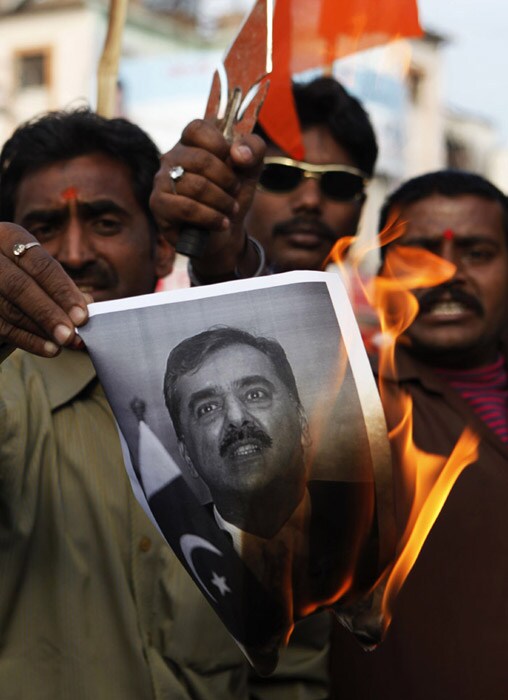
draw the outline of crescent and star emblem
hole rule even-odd
[[[203,538],[193,534],[185,534],[180,539],[180,547],[187,563],[196,579],[214,602],[218,602],[210,590],[205,584],[199,575],[193,562],[193,554],[196,549],[203,549],[223,557],[222,552],[209,542]],[[218,588],[223,597],[232,590],[228,587],[225,576],[218,576],[216,572],[212,572],[213,576],[211,583]]]

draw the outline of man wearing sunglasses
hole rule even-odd
[[[323,77],[306,84],[294,84],[293,92],[305,150],[305,162],[295,161],[280,150],[258,126],[255,131],[268,143],[263,166],[259,179],[258,190],[246,218],[246,231],[263,245],[271,269],[278,272],[299,269],[321,269],[331,249],[338,238],[355,234],[365,197],[365,186],[372,175],[377,155],[376,139],[367,114],[357,100],[348,94],[338,82],[331,78]]]
[[[262,140],[250,134],[230,147],[216,127],[200,120],[194,121],[184,130],[180,143],[162,158],[151,202],[158,223],[172,240],[177,241],[180,225],[193,224],[212,232],[204,256],[191,262],[189,269],[194,285],[272,272],[322,268],[337,238],[355,234],[365,198],[365,185],[373,173],[377,152],[376,138],[368,117],[362,106],[334,78],[320,77],[306,84],[295,84],[293,90],[305,151],[305,162],[295,161],[274,144],[258,125],[255,130]]]

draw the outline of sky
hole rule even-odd
[[[435,30],[449,37],[449,43],[444,49],[444,95],[446,104],[488,118],[499,129],[500,141],[504,146],[508,145],[508,4],[507,0],[418,0],[420,18],[423,28]]]
[[[508,0],[417,0],[421,23],[424,28],[435,30],[449,38],[449,43],[443,48],[444,86],[444,100],[446,104],[488,119],[498,128],[501,143],[508,147]],[[246,9],[252,6],[254,0],[229,0],[232,5]]]

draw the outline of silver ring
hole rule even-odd
[[[33,247],[42,245],[39,242],[35,241],[24,244],[25,243],[18,243],[14,244],[12,251],[17,260],[20,257],[25,254],[26,251]]]
[[[175,183],[182,178],[185,172],[184,168],[179,165],[171,167],[168,171],[168,174],[170,178],[170,183],[172,188],[173,194],[177,194],[176,189]]]

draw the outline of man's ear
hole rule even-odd
[[[302,406],[298,406],[298,410],[300,423],[301,427],[301,442],[303,448],[308,448],[312,443],[307,416]]]
[[[170,244],[162,234],[158,232],[155,249],[155,272],[158,279],[165,277],[172,272],[176,254],[174,247]]]
[[[189,469],[190,474],[195,478],[199,478],[199,475],[195,468],[189,455],[186,446],[182,440],[178,440],[178,446],[180,454],[186,463]]]

